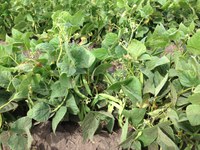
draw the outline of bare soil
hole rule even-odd
[[[31,130],[34,141],[32,145],[32,150],[122,150],[118,147],[120,140],[120,130],[118,130],[110,134],[105,131],[102,131],[94,136],[93,141],[88,141],[84,143],[83,142],[82,134],[80,126],[78,124],[70,122],[65,122],[58,126],[56,133],[56,135],[52,132],[51,127],[51,122],[47,122],[47,123],[40,124],[32,128],[32,132]]]

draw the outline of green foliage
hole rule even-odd
[[[44,122],[52,118],[52,127],[54,134],[59,123],[63,120],[68,120],[70,115],[76,115],[81,123],[84,140],[91,139],[98,129],[105,128],[111,133],[116,122],[122,128],[121,145],[124,149],[164,149],[199,149],[200,105],[200,58],[199,39],[200,33],[198,29],[199,25],[199,1],[134,0],[117,0],[87,1],[80,0],[70,1],[56,0],[46,1],[8,0],[0,4],[0,39],[5,40],[0,42],[0,144],[8,146],[12,149],[30,149],[32,138],[29,130],[32,126],[32,122]]]

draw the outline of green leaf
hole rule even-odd
[[[88,50],[87,50],[83,47],[76,45],[74,45],[71,49],[71,55],[73,58],[75,62],[76,67],[81,68],[88,68],[93,64],[95,60],[95,56]]]
[[[142,149],[142,145],[141,145],[140,141],[136,141],[138,140],[134,141],[133,142],[131,145],[131,149],[137,150],[141,150]]]
[[[51,112],[50,109],[49,105],[43,102],[38,102],[40,103],[35,104],[32,109],[31,109],[27,112],[27,116],[36,120],[36,121],[43,122],[47,121],[49,119],[50,113]]]
[[[178,70],[178,76],[181,84],[185,87],[190,87],[197,86],[200,82],[199,78],[196,72],[189,70]]]
[[[126,140],[128,132],[128,118],[127,118],[123,126],[122,127],[121,140],[119,141],[124,142]]]
[[[69,112],[75,115],[77,115],[79,112],[80,111],[76,103],[76,101],[73,95],[72,94],[68,94],[70,95],[68,96],[66,101],[66,105],[69,110]]]
[[[196,93],[200,93],[200,84],[197,86],[196,86],[193,92]]]
[[[147,44],[151,47],[155,49],[163,48],[168,44],[170,39],[169,40],[169,36],[166,30],[162,24],[158,24],[160,25],[157,25],[155,29],[153,34],[149,36],[147,40]]]
[[[105,121],[110,122],[110,118],[112,120],[114,119],[112,115],[110,113],[104,112],[96,112],[90,111],[86,116],[81,124],[82,129],[83,133],[83,140],[85,141],[89,139],[92,140],[93,136],[95,133],[98,127],[99,127],[100,121],[104,120]],[[113,123],[112,127],[114,125],[114,121]]]
[[[32,119],[28,117],[22,117],[20,118],[13,123],[12,122],[11,129],[12,131],[16,132],[21,133],[26,131],[26,128],[29,129],[32,127]]]
[[[132,40],[130,44],[127,49],[128,53],[130,53],[130,54],[133,58],[133,59],[137,60],[138,58],[139,57],[144,53],[146,52],[146,46],[141,42],[137,40]]]
[[[19,105],[15,102],[11,102],[9,103],[2,108],[0,109],[0,113],[2,113],[7,112],[11,110],[15,110],[18,106]],[[0,103],[0,107],[4,104],[2,103],[3,101],[0,97],[1,102]],[[5,104],[7,101],[4,103]]]
[[[142,131],[142,135],[138,138],[142,143],[144,146],[144,147],[149,145],[155,141],[157,137],[157,127],[150,127],[152,128],[147,128]]]
[[[52,129],[54,133],[55,133],[57,126],[61,120],[62,120],[65,115],[67,111],[67,107],[65,106],[61,106],[59,110],[58,110],[53,118],[52,123]]]
[[[200,30],[199,30],[188,40],[187,45],[187,47],[188,51],[196,55],[200,55],[200,41],[199,43],[200,35]]]
[[[155,87],[154,83],[153,78],[149,78],[151,79],[148,79],[145,81],[144,86],[143,92],[144,94],[148,93],[155,94]]]
[[[102,42],[102,46],[106,48],[108,48],[115,44],[116,44],[117,40],[118,42],[118,38],[117,34],[113,33],[107,33],[104,40]]]
[[[109,54],[107,49],[101,48],[97,48],[92,51],[92,52],[95,57],[100,60],[103,60],[109,57]]]
[[[189,96],[188,99],[188,101],[192,103],[192,104],[196,104],[200,105],[200,93],[194,93],[194,94]]]
[[[170,63],[169,59],[165,56],[164,56],[160,58],[158,57],[152,57],[151,60],[146,62],[146,65],[149,70],[152,70],[159,66]]]
[[[137,127],[142,121],[144,118],[145,112],[146,114],[146,109],[142,108],[134,108],[131,110],[123,110],[123,115],[127,118],[129,118],[129,120],[133,126]]]
[[[122,89],[126,95],[130,98],[133,103],[138,102],[136,101],[140,101],[141,103],[142,99],[142,85],[138,78],[134,76],[132,77],[130,82],[126,83],[123,85],[122,84]]]
[[[20,134],[18,134],[14,133],[9,139],[8,143],[9,147],[13,150],[17,149],[18,150],[28,150],[28,144],[27,139],[24,135]]]
[[[151,5],[149,3],[143,7],[140,11],[142,19],[143,18],[148,18],[154,11]]]
[[[105,74],[110,67],[112,67],[112,65],[108,63],[103,63],[105,64],[102,64],[97,67],[96,68],[93,73],[94,76],[96,76],[100,74]]]
[[[68,85],[66,84],[67,85],[62,85],[64,84],[59,81],[56,81],[53,85],[52,83],[51,89],[52,91],[51,95],[51,99],[53,99],[57,97],[62,97],[67,96],[68,92],[68,90],[66,86]]]
[[[186,114],[189,121],[192,126],[195,126],[200,125],[200,110],[199,112],[200,108],[200,105],[197,105],[193,104],[188,106],[187,106],[186,110]]]
[[[158,135],[157,142],[161,147],[163,150],[170,150],[168,149],[173,150],[179,150],[179,148],[177,146],[165,133],[158,127],[157,130],[158,128]]]
[[[88,138],[89,139],[92,140],[93,136],[96,131],[98,127],[100,122],[99,118],[96,118],[95,113],[91,112],[89,112],[84,119],[81,125],[81,126],[83,130],[83,138],[85,142]]]
[[[165,76],[158,85],[155,89],[155,96],[157,96],[163,87],[166,83],[168,78],[168,74],[165,75]]]
[[[33,71],[34,65],[33,63],[23,63],[21,64],[20,64],[14,68],[18,71],[29,72]]]

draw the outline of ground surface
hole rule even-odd
[[[83,143],[82,135],[80,127],[76,124],[72,123],[64,123],[58,126],[57,130],[56,135],[51,131],[51,124],[52,123],[49,122],[35,126],[32,130],[32,134],[34,139],[32,150],[120,150],[118,146],[120,139],[120,131],[113,132],[112,134],[108,134],[107,132],[103,131],[98,134],[94,135],[93,141],[89,141],[85,143]]]

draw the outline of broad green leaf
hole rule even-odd
[[[118,38],[117,34],[113,33],[107,33],[104,40],[102,42],[102,46],[106,48],[108,48],[115,44],[116,44],[117,40],[118,42]]]
[[[112,65],[108,63],[105,63],[100,65],[94,70],[93,75],[96,76],[100,74],[105,74],[106,71],[111,67],[112,67]]]
[[[106,60],[104,59],[109,58],[109,53],[107,49],[103,48],[96,48],[95,50],[94,48],[92,52],[95,57],[100,60]]]
[[[122,114],[127,118],[129,118],[129,120],[133,126],[137,127],[142,121],[144,118],[144,114],[145,116],[146,109],[142,108],[134,108],[131,110],[123,110],[123,113]]]
[[[72,57],[70,57],[66,54],[63,58],[61,62],[57,64],[58,68],[60,68],[60,69],[63,75],[65,73],[69,77],[75,74],[76,73],[76,69],[75,62]]]
[[[179,149],[175,143],[158,127],[157,130],[158,128],[158,135],[157,142],[161,147],[163,150],[170,150],[168,149],[173,150],[179,150]]]
[[[146,46],[141,42],[137,40],[132,40],[130,44],[127,49],[128,53],[130,53],[130,54],[133,58],[133,59],[137,60],[138,58],[139,57],[144,53],[146,52]]]
[[[76,67],[81,68],[88,68],[93,64],[95,60],[95,56],[88,50],[87,50],[83,47],[76,45],[77,46],[72,46],[71,51],[71,56],[73,57],[75,64]]]
[[[13,28],[12,29],[12,37],[15,39],[21,39],[21,38],[23,34],[19,31]]]
[[[14,68],[18,71],[27,72],[29,72],[33,71],[34,65],[33,63],[24,63],[20,64]]]
[[[174,106],[175,106],[177,101],[178,95],[176,90],[173,84],[171,82],[170,84],[170,92],[171,100]]]
[[[152,14],[154,11],[151,5],[149,3],[143,7],[140,11],[141,17],[144,18],[148,18],[151,14],[152,16]]]
[[[163,87],[166,83],[168,78],[168,74],[166,74],[164,78],[163,78],[159,84],[155,89],[155,96],[157,96]]]
[[[66,106],[71,114],[77,115],[79,112],[80,111],[78,105],[77,107],[76,101],[73,95],[72,94],[68,94],[70,95],[68,96],[66,102]]]
[[[176,105],[178,106],[182,106],[186,105],[190,103],[188,100],[188,98],[182,97],[182,96],[178,98],[177,101]]]
[[[200,84],[197,86],[196,87],[193,92],[196,93],[200,93]]]
[[[109,123],[111,118],[112,121],[112,119],[114,120],[113,116],[109,113],[105,112],[96,112],[90,111],[86,116],[81,124],[82,129],[83,133],[83,140],[85,141],[89,139],[92,140],[93,136],[95,133],[98,127],[99,127],[100,121],[107,121],[105,122]],[[112,127],[114,125],[113,123]]]
[[[26,128],[29,129],[32,127],[32,119],[28,117],[23,117],[21,118],[20,118],[16,121],[13,123],[12,122],[11,129],[12,131],[20,133],[27,131],[25,130]]]
[[[65,115],[67,111],[67,107],[65,106],[61,106],[59,110],[58,110],[53,118],[52,123],[52,129],[54,133],[55,133],[57,126],[61,120],[62,120]]]
[[[132,79],[130,82],[126,83],[122,86],[122,89],[126,95],[130,98],[133,103],[135,103],[137,101],[141,102],[142,100],[142,85],[138,78],[134,76],[130,79]]]
[[[11,102],[4,106],[4,107],[1,106],[5,104],[7,102],[3,103],[0,103],[0,107],[2,107],[0,110],[0,113],[9,112],[7,111],[15,110],[18,106],[19,105],[15,102]],[[0,100],[2,100],[1,97]]]
[[[157,127],[150,127],[152,128],[147,128],[142,131],[142,135],[138,138],[142,143],[144,146],[148,146],[149,145],[155,141],[157,137]]]
[[[39,50],[42,52],[50,52],[55,50],[55,48],[53,47],[54,46],[49,43],[41,43],[35,46],[37,47],[34,49]]]
[[[146,65],[149,70],[152,70],[159,66],[166,64],[169,64],[170,63],[169,59],[165,56],[160,57],[162,58],[156,57],[152,57],[152,59],[151,60],[146,62]]]
[[[152,35],[149,36],[147,40],[147,44],[151,47],[155,49],[164,48],[170,41],[169,36],[166,30],[162,24],[158,24],[160,25],[157,25]]]
[[[25,146],[29,148],[27,149],[30,149],[32,141],[33,141],[33,139],[30,132],[30,128],[32,127],[32,119],[28,117],[24,117],[20,118],[13,123],[11,125],[11,130],[14,134],[18,134],[16,135],[20,137],[18,137],[19,139],[22,135],[25,139],[23,140],[26,140],[26,144]],[[12,136],[11,135],[10,140],[12,140]],[[13,141],[8,141],[11,142]],[[25,135],[27,136],[24,136]]]
[[[192,95],[191,94],[188,98],[188,101],[192,103],[192,104],[196,104],[200,105],[200,93],[196,93]]]
[[[31,109],[27,112],[27,116],[35,120],[40,122],[44,122],[48,120],[50,115],[50,109],[49,105],[43,102],[38,102],[40,103],[35,104],[32,109]]]
[[[99,112],[96,112],[98,117],[99,118],[103,121],[106,122],[106,127],[107,129],[110,133],[113,132],[114,124],[115,124],[115,120],[112,114],[108,112],[101,111],[97,111]]]
[[[130,79],[127,79],[123,81],[119,81],[111,85],[108,89],[108,90],[119,91],[120,90],[122,85],[125,85],[132,81],[132,78],[128,78]]]
[[[68,89],[74,88],[73,87],[73,79],[67,76],[67,74],[63,73],[60,77],[59,82],[60,80],[61,87]]]
[[[175,125],[177,125],[178,120],[179,122],[179,117],[176,111],[170,108],[170,109],[167,110],[167,115],[173,123]]]
[[[82,26],[83,25],[85,13],[81,10],[80,10],[74,14],[71,21],[73,25]]]
[[[158,144],[155,142],[154,142],[148,146],[148,150],[158,150],[159,148]]]
[[[128,118],[127,118],[123,126],[122,127],[121,140],[119,141],[124,142],[126,140],[128,132]]]
[[[92,140],[93,136],[97,129],[100,123],[100,119],[98,118],[96,118],[95,113],[91,112],[88,113],[90,114],[87,114],[83,121],[81,125],[83,132],[83,138],[85,142],[88,138],[89,139]]]
[[[188,40],[187,45],[187,47],[188,51],[196,55],[200,55],[200,41],[199,43],[200,35],[200,30],[199,30]]]
[[[136,140],[137,141],[133,141],[133,143],[131,145],[131,149],[137,150],[141,150],[142,149],[142,145],[141,145],[140,141]]]
[[[193,104],[188,106],[187,106],[186,110],[186,114],[189,121],[192,126],[195,126],[200,125],[200,110],[199,112],[200,108],[200,105]]]
[[[53,84],[52,84],[51,88],[52,92],[51,95],[51,99],[53,99],[57,97],[62,97],[67,96],[68,92],[68,90],[66,86],[67,86],[67,82],[66,85],[62,85],[64,84],[59,81],[57,81]]]
[[[18,134],[14,133],[9,139],[8,143],[9,147],[13,150],[17,149],[18,150],[28,150],[28,143],[27,139],[24,135],[20,134]]]
[[[196,72],[189,70],[179,70],[178,72],[178,76],[181,84],[185,87],[190,87],[197,86],[200,82],[199,78]]]

